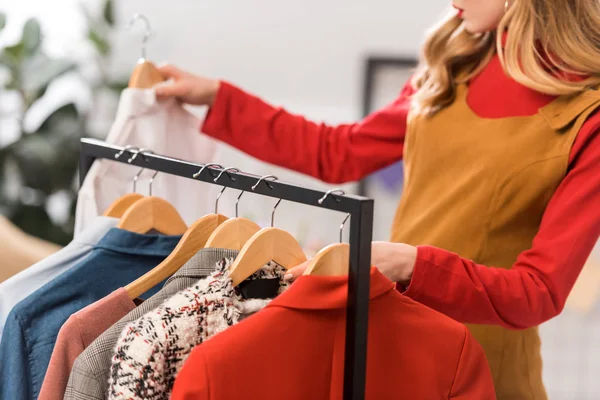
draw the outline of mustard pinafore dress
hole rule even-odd
[[[559,97],[532,116],[525,116],[491,119],[479,117],[469,107],[466,100],[468,89],[467,85],[459,85],[455,102],[431,117],[417,116],[409,119],[404,158],[405,164],[405,186],[392,229],[391,241],[419,245],[430,245],[442,248],[484,265],[508,269],[515,263],[519,254],[531,247],[549,201],[567,172],[570,151],[581,126],[593,111],[600,106],[600,91],[590,90],[577,95]],[[542,362],[540,354],[540,340],[537,327],[524,330],[510,330],[498,326],[466,325],[484,349],[490,366],[499,400],[547,400],[542,378]]]

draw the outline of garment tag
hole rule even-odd
[[[264,279],[246,280],[240,283],[237,287],[237,289],[244,299],[270,299],[277,296],[279,289],[279,278],[273,278],[271,279]]]

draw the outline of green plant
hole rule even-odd
[[[23,231],[49,241],[64,245],[72,239],[76,198],[79,139],[87,135],[88,115],[80,110],[72,103],[59,105],[34,129],[27,130],[25,122],[38,103],[42,102],[49,86],[66,73],[78,73],[79,66],[73,60],[51,58],[44,51],[42,30],[37,20],[31,19],[25,23],[20,40],[16,43],[0,50],[0,70],[4,69],[8,78],[0,86],[0,96],[9,96],[15,106],[8,113],[0,114],[0,140],[3,136],[2,126],[13,126],[13,140],[0,147],[0,213],[6,216]],[[123,85],[111,82],[103,71],[102,64],[106,62],[111,50],[108,34],[114,23],[111,1],[106,1],[102,18],[94,18],[86,11],[88,23],[87,37],[96,50],[97,61],[102,76],[93,83],[89,82],[90,92],[96,93],[104,88],[122,89]],[[68,217],[56,222],[50,217],[48,210],[52,202],[56,201]],[[0,13],[0,35],[6,24],[6,15]]]

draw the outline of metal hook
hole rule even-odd
[[[206,163],[197,173],[193,174],[193,178],[197,178],[203,172],[205,168],[218,167],[216,168],[221,169],[225,168],[222,165],[214,163]],[[215,214],[217,214],[218,208],[218,203],[220,198],[224,191],[225,191],[226,188],[225,185],[217,197],[215,204]]]
[[[156,154],[151,150],[146,150],[142,149],[141,151],[140,149],[140,153],[145,162],[149,162],[147,158],[146,159],[146,155],[151,154],[151,155]]]
[[[269,182],[271,182],[275,181],[279,179],[277,176],[273,175],[266,175],[262,177],[257,181],[257,182],[252,188],[253,191],[259,186],[262,181],[264,181],[270,189],[273,189],[273,185],[272,187]],[[271,217],[271,227],[275,226],[274,225],[274,217],[276,209],[280,203],[281,203],[282,199],[279,199],[277,203],[275,205],[272,212]]]
[[[149,182],[149,196],[152,196],[152,185],[154,181],[155,178],[159,172],[160,171],[155,171],[155,172],[152,176]]]
[[[133,155],[132,156],[128,161],[128,163],[132,163],[139,154],[141,154],[144,161],[148,162],[148,161],[145,157],[146,154],[154,154],[154,152],[153,151],[141,148],[139,148],[137,149],[132,151]]]
[[[204,165],[197,173],[193,174],[193,178],[197,178],[203,172],[205,168],[218,167],[214,169],[222,169],[224,168],[222,165],[214,163],[208,163]]]
[[[147,49],[147,44],[149,39],[152,35],[152,30],[150,22],[148,18],[142,14],[136,13],[129,22],[128,28],[131,29],[137,20],[142,20],[144,23],[146,28],[142,40],[141,57],[144,61],[146,59]]]
[[[335,189],[334,189],[327,191],[323,197],[318,200],[318,203],[321,204],[325,201],[328,196],[335,194],[340,195],[342,196],[346,194],[344,190],[337,188]],[[333,199],[339,202],[339,199]]]
[[[137,174],[133,177],[133,193],[136,193],[137,186],[137,182],[142,173],[145,169],[146,168],[141,168]],[[115,159],[119,157],[123,154],[124,150],[122,150],[119,154],[115,155]],[[138,154],[141,149],[137,148],[135,148],[136,155]],[[130,164],[133,160],[131,157],[127,162]]]
[[[114,156],[116,160],[117,159],[120,158],[125,152],[130,151],[139,151],[139,148],[134,146],[128,145],[126,146]]]
[[[216,183],[223,173],[225,173],[229,171],[239,172],[241,171],[237,168],[233,167],[230,167],[223,169],[219,174],[213,181]],[[215,214],[219,213],[218,212],[218,203],[221,196],[226,189],[227,188],[225,185],[217,197],[215,204]],[[231,176],[230,179],[234,180]]]
[[[274,218],[276,209],[279,205],[281,203],[282,199],[279,199],[275,205],[272,211],[271,216],[271,227],[274,227]]]
[[[238,207],[239,201],[242,196],[245,192],[246,191],[241,191],[241,192],[237,198],[235,205],[235,217],[238,218],[239,216],[238,211]]]
[[[221,196],[227,188],[228,187],[224,186],[217,197],[215,203],[215,214],[219,213],[218,212],[218,206],[219,200]]]
[[[137,182],[140,176],[145,169],[146,168],[141,168],[139,172],[134,176],[133,181],[133,193],[136,193],[136,188]]]
[[[219,174],[219,175],[212,181],[216,183],[223,174],[223,173],[227,173],[228,171],[232,171],[236,173],[238,173],[241,171],[237,168],[233,167],[227,167],[229,168],[224,168]],[[235,182],[235,178],[228,175],[231,180]]]
[[[266,175],[262,177],[261,177],[253,187],[252,185],[252,190],[254,191],[259,185],[262,181],[266,181],[265,182],[270,189],[274,189],[273,188],[269,183],[269,182],[273,182],[278,180],[279,179],[277,176],[273,175]],[[270,181],[268,180],[271,179]]]
[[[348,219],[349,219],[351,215],[352,214],[348,213],[340,226],[340,243],[344,242],[343,241],[343,229]]]

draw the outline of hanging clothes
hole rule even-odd
[[[199,251],[181,268],[170,278],[166,282],[163,288],[153,296],[146,300],[102,334],[77,357],[72,367],[64,397],[65,400],[103,400],[108,398],[108,385],[114,348],[124,328],[130,323],[137,320],[149,312],[155,309],[167,300],[179,292],[193,285],[199,280],[205,278],[214,271],[216,263],[223,258],[236,258],[238,251],[206,248]]]
[[[194,285],[178,293],[155,310],[125,327],[117,343],[112,361],[109,385],[109,399],[168,400],[177,374],[195,345],[202,343],[240,321],[244,317],[263,309],[270,300],[266,299],[253,299],[245,300],[235,289],[228,273],[230,265],[234,263],[234,258],[220,260],[212,274]],[[290,283],[283,280],[286,269],[276,264],[270,263],[251,276],[248,280],[276,280],[280,283],[278,293],[285,291]]]
[[[122,93],[115,121],[107,137],[106,142],[122,146],[131,145],[173,158],[188,160],[203,164],[214,161],[218,145],[214,140],[198,133],[201,122],[174,99],[158,101],[153,89],[137,89],[127,88]],[[98,215],[102,214],[114,200],[132,191],[132,179],[140,171],[139,167],[99,159],[89,171],[79,192],[76,213],[75,231],[80,232]],[[152,186],[153,194],[165,199],[175,206],[188,225],[214,209],[214,203],[211,199],[216,198],[219,188],[214,185],[205,185],[201,183],[189,185],[189,179],[165,174],[158,174]],[[151,177],[153,172],[148,170],[148,175],[142,174],[140,180]],[[138,190],[142,193],[147,193],[147,189],[138,184]],[[131,153],[125,153],[121,157],[130,157]]]
[[[347,277],[302,276],[285,292],[273,300],[265,309],[238,325],[230,328],[195,348],[177,377],[171,399],[225,400],[241,398],[268,400],[343,399],[343,389],[347,294]],[[483,351],[463,325],[398,293],[394,285],[375,268],[371,268],[366,394],[366,399],[496,399],[491,374]]]
[[[106,296],[114,290],[124,286],[141,276],[157,265],[173,251],[182,236],[142,235],[113,227],[99,242],[85,260],[42,287],[15,306],[10,313],[7,319],[0,348],[0,395],[1,399],[22,400],[37,399],[59,331],[70,315]]]
[[[75,236],[72,242],[60,250],[8,279],[0,284],[0,342],[2,338],[2,333],[6,319],[14,306],[40,288],[77,264],[87,256],[106,233],[118,223],[117,219],[102,216],[96,218],[89,227]]]
[[[136,304],[129,297],[125,288],[119,288],[104,298],[71,315],[62,327],[59,332],[45,377],[43,382],[38,400],[63,400],[70,372],[74,361],[78,355],[102,333],[135,308]]]

